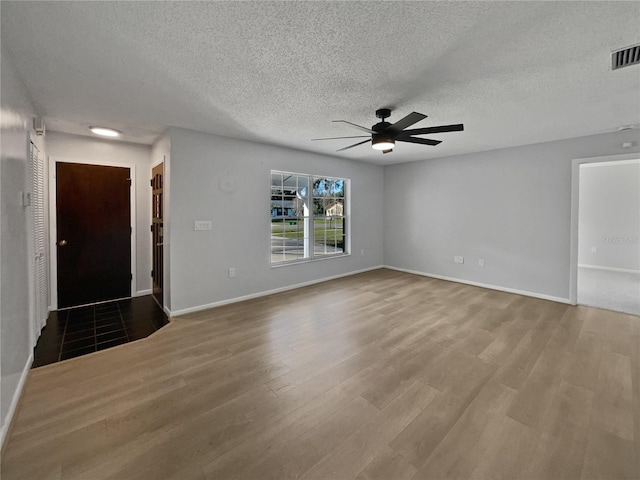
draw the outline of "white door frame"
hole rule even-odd
[[[136,268],[136,201],[137,198],[136,191],[135,165],[117,162],[97,161],[86,159],[74,159],[49,156],[49,212],[50,226],[49,230],[50,252],[50,292],[51,303],[50,310],[58,310],[57,285],[57,220],[56,216],[57,212],[56,164],[57,163],[69,163],[84,164],[100,166],[120,167],[129,169],[131,182],[130,189],[131,257],[131,271],[132,275],[131,286],[131,296],[135,296],[137,275]]]
[[[577,306],[577,281],[578,259],[578,237],[579,215],[579,184],[580,164],[615,162],[640,159],[640,153],[632,153],[628,154],[624,154],[582,158],[572,159],[571,205],[570,264],[570,303]]]

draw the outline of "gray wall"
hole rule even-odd
[[[136,217],[135,221],[136,231],[136,291],[131,294],[139,293],[148,294],[151,287],[151,236],[149,227],[151,223],[151,192],[149,183],[151,166],[151,150],[149,146],[90,137],[79,136],[56,132],[50,132],[47,136],[47,152],[50,158],[57,160],[65,159],[79,162],[94,163],[106,165],[114,164],[126,166],[135,169],[136,187]]]
[[[639,149],[621,149],[621,141],[638,141],[638,130],[611,133],[519,147],[389,166],[385,167],[384,251],[386,265],[393,267],[561,299],[569,299],[571,182],[572,159],[577,158],[630,153]],[[464,264],[453,263],[453,255],[464,256]],[[485,259],[485,267],[478,267],[479,258]]]
[[[28,208],[22,206],[22,192],[32,190],[29,185],[29,163],[27,157],[27,145],[30,135],[30,127],[34,111],[26,90],[17,75],[6,51],[2,50],[0,57],[1,64],[0,119],[1,136],[0,153],[0,191],[1,213],[0,244],[1,265],[0,276],[0,414],[1,422],[0,439],[4,441],[10,418],[10,411],[15,405],[21,380],[30,366],[29,361],[31,349],[29,334],[30,328],[30,299],[31,281],[28,274],[30,270]]]
[[[579,211],[579,253],[578,262],[582,265],[633,270],[640,271],[640,159],[634,163],[618,162],[580,165]],[[592,253],[592,247],[597,250]]]
[[[171,254],[171,310],[178,311],[378,266],[383,263],[382,245],[383,169],[379,166],[222,137],[172,127],[169,131],[171,148],[170,168]],[[302,173],[351,178],[351,246],[353,252],[351,256],[272,268],[270,264],[270,220],[269,209],[271,169]],[[194,220],[211,220],[214,226],[212,231],[194,231]],[[228,278],[228,267],[236,267],[236,278]],[[225,187],[234,184],[233,190]]]

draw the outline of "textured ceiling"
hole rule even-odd
[[[167,126],[178,126],[217,134],[379,163],[395,163],[560,139],[616,130],[620,125],[640,123],[640,65],[611,72],[610,51],[640,42],[640,2],[137,2],[0,2],[2,42],[26,84],[35,105],[51,129],[87,135],[86,125],[99,124],[123,130],[125,140],[150,144]],[[392,154],[384,155],[365,145],[337,154],[334,150],[350,144],[350,140],[311,142],[311,138],[360,134],[358,130],[331,121],[339,118],[370,127],[378,121],[373,112],[383,106],[393,108],[392,122],[415,110],[430,116],[414,127],[463,123],[466,131],[428,136],[444,142],[436,147],[400,143]]]

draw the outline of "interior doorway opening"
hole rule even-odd
[[[578,165],[577,261],[576,270],[576,303],[640,316],[640,159],[635,159],[582,163]]]

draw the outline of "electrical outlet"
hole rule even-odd
[[[201,220],[199,221],[195,221],[194,224],[194,230],[197,231],[208,231],[212,230],[212,222],[210,221],[205,221]]]
[[[234,267],[232,267],[228,269],[228,274],[229,278],[234,278],[236,274],[236,271]]]
[[[362,256],[364,256],[365,250],[363,249],[361,249],[360,254]]]
[[[454,263],[464,264],[464,260],[463,256],[454,256]]]
[[[483,259],[478,259],[478,266],[480,267],[484,267],[485,265],[485,260]]]
[[[597,247],[593,246],[595,247],[591,247],[591,253],[597,253]]]

